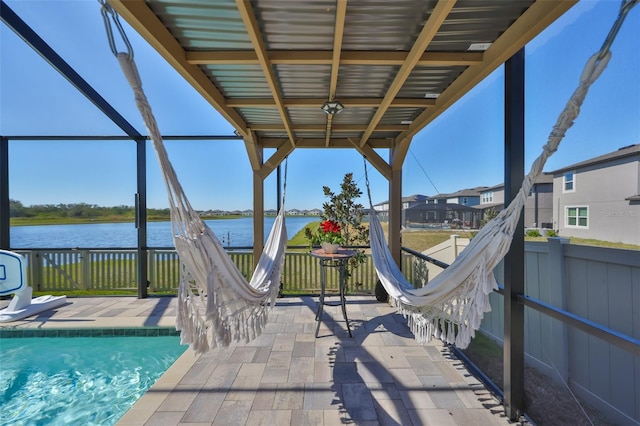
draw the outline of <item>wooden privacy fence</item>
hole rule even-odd
[[[136,290],[138,285],[137,280],[138,252],[134,249],[35,249],[15,251],[26,257],[28,261],[27,274],[29,284],[38,292],[91,291],[99,291],[103,294],[111,291]],[[318,259],[311,257],[307,252],[287,251],[282,278],[282,289],[284,293],[309,294],[318,293],[320,288],[320,268]],[[180,274],[180,262],[174,249],[166,248],[148,249],[148,290],[149,294],[177,292]],[[352,275],[347,284],[347,293],[373,294],[378,279],[369,254],[365,261],[352,271]],[[428,273],[424,261],[403,253],[402,266],[406,276],[417,287],[423,286],[427,279]],[[251,251],[230,250],[228,253],[242,274],[249,280],[253,271],[253,255]],[[327,270],[327,291],[338,291],[338,274]]]

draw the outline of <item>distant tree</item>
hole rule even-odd
[[[9,202],[9,217],[28,217],[28,211],[20,201],[10,199]]]
[[[484,212],[483,218],[480,222],[479,224],[479,228],[480,228],[484,227],[487,223],[498,215],[498,213],[495,209],[491,208]]]

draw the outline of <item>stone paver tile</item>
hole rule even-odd
[[[203,389],[228,390],[234,381],[241,366],[240,364],[219,364],[215,369],[205,384]]]
[[[303,333],[304,331],[304,323],[300,322],[296,322],[292,323],[286,324],[285,330],[284,332],[288,334],[294,334]]]
[[[184,412],[166,412],[155,412],[148,420],[144,425],[163,426],[175,426],[179,425],[181,420],[184,415]]]
[[[273,405],[273,409],[278,410],[286,409],[291,410],[299,410],[303,408],[304,390],[304,383],[285,383],[283,384],[278,384],[277,389],[275,393]]]
[[[366,420],[376,420],[377,416],[375,410],[371,394],[364,383],[342,383],[342,398],[343,404],[350,418],[357,421]]]
[[[470,373],[464,367],[460,368],[454,367],[450,362],[441,360],[434,363],[439,370],[440,374],[450,383],[454,383],[465,384],[465,374],[467,375]]]
[[[362,382],[369,384],[393,383],[394,377],[389,370],[388,370],[381,364],[373,362],[369,362],[365,363],[357,363],[357,371],[360,378]]]
[[[345,361],[350,362],[379,362],[382,355],[378,352],[376,353],[374,352],[376,348],[367,348],[356,346],[352,347],[344,347]]]
[[[249,415],[245,426],[270,426],[291,425],[291,410],[252,410]]]
[[[272,368],[267,366],[262,376],[261,383],[270,384],[285,383],[288,381],[289,373],[289,368]]]
[[[219,363],[216,362],[203,364],[201,363],[195,363],[187,372],[179,382],[180,385],[204,385]]]
[[[314,374],[314,369],[315,365],[314,358],[310,357],[293,357],[291,361],[289,372],[288,383],[298,383],[313,382],[315,373]]]
[[[258,363],[255,362],[251,363],[243,363],[238,373],[238,376],[251,376],[256,377],[259,379],[262,375],[266,367],[266,363]]]
[[[512,424],[504,414],[502,407],[498,405],[496,414],[484,408],[480,409],[451,409],[446,411],[451,412],[454,419],[458,425],[474,424],[491,425],[507,425]]]
[[[456,394],[467,408],[482,408],[483,406],[482,402],[479,397],[477,393],[470,389],[464,388],[456,388]]]
[[[251,362],[256,363],[266,363],[271,353],[271,348],[269,347],[265,347],[261,346],[256,348],[256,352]]]
[[[298,425],[311,426],[320,426],[324,425],[324,414],[323,410],[291,410],[291,425],[294,426]]]
[[[360,345],[364,347],[373,347],[382,346],[384,345],[384,341],[382,339],[381,335],[378,333],[370,333],[363,336],[362,340],[360,340]]]
[[[324,383],[333,381],[333,372],[332,363],[326,362],[314,362],[314,382],[319,382]]]
[[[437,408],[460,408],[465,407],[465,405],[450,384],[441,376],[421,376],[419,377],[427,392]]]
[[[243,345],[246,346],[267,347],[271,348],[274,343],[277,334],[273,333],[263,333],[255,339]]]
[[[352,362],[336,362],[333,367],[333,378],[334,382],[339,383],[362,383],[363,380],[358,373],[356,363]]]
[[[345,361],[345,355],[342,346],[333,343],[333,341],[326,341],[321,343],[316,342],[315,347],[315,360],[319,362],[326,361]]]
[[[292,351],[272,351],[269,357],[267,364],[267,369],[280,368],[289,368],[291,362],[292,356]]]
[[[403,347],[407,346],[409,339],[404,338],[401,336],[387,332],[388,333],[381,333],[381,337],[385,345],[391,347],[396,346]]]
[[[323,383],[304,383],[305,387],[303,409],[308,410],[335,410],[342,404],[341,399],[341,384]]]
[[[224,391],[214,391],[210,392],[203,392],[201,391],[187,410],[181,421],[185,423],[207,422],[211,423],[217,414],[224,401],[226,394]]]
[[[423,376],[440,375],[441,371],[435,364],[432,360],[424,356],[420,357],[407,356],[406,359],[411,367],[418,376]]]
[[[293,349],[293,357],[315,357],[315,342],[307,342],[295,341]]]
[[[424,391],[424,389],[417,389],[415,390],[399,390],[400,396],[407,410],[416,409],[435,409],[436,407],[434,403],[427,392]]]
[[[314,335],[303,331],[304,332],[296,334],[295,340],[296,344],[298,342],[313,342],[315,345],[315,340],[316,340]]]
[[[408,412],[412,422],[414,425],[437,426],[448,426],[471,425],[488,425],[480,421],[480,419],[475,419],[470,423],[458,423],[454,418],[451,412],[445,409],[410,409]]]
[[[256,347],[242,347],[237,347],[234,349],[227,362],[232,363],[238,363],[251,362],[256,352]]]
[[[239,401],[236,400],[232,401],[225,401],[220,408],[212,424],[215,426],[231,426],[236,425],[241,426],[245,424],[250,412],[252,401]]]
[[[277,384],[260,383],[258,386],[251,410],[271,410],[273,406],[274,399],[277,388]]]
[[[371,392],[372,396],[376,401],[390,399],[396,400],[400,400],[400,394],[395,384],[396,383],[383,383],[379,384],[367,384]]]
[[[228,401],[253,401],[260,381],[260,376],[238,375],[232,384],[225,398]]]
[[[403,390],[422,389],[423,387],[422,383],[418,377],[415,373],[410,367],[405,369],[395,369],[390,371],[399,390]]]
[[[295,338],[295,334],[278,334],[275,338],[272,348],[272,352],[279,351],[292,351],[294,346]]]
[[[385,365],[390,369],[405,368],[409,368],[411,367],[409,363],[404,355],[402,351],[403,347],[393,346],[388,346],[384,347],[380,347],[380,351],[384,360]]]
[[[403,404],[400,400],[385,399],[381,400],[374,399],[374,406],[378,421],[381,426],[386,426],[411,425],[412,423],[410,416]]]
[[[180,411],[185,412],[193,402],[200,390],[200,387],[195,387],[191,385],[178,385],[167,397],[158,408],[157,411]]]
[[[282,333],[284,332],[287,325],[288,324],[284,323],[275,322],[274,317],[270,317],[269,320],[265,326],[263,330],[263,335],[264,333],[271,334],[275,334]]]

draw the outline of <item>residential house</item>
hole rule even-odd
[[[414,206],[425,203],[428,197],[424,195],[419,194],[415,194],[410,196],[404,197],[402,199],[402,210],[403,212],[407,209]],[[388,220],[389,204],[389,200],[383,202],[375,204],[374,209],[377,213],[377,217],[381,220]],[[403,222],[405,221],[403,217]]]
[[[549,174],[541,174],[534,182],[528,197],[525,201],[524,210],[524,225],[528,228],[538,228],[553,229],[552,221],[553,211],[553,176]],[[484,219],[490,210],[498,212],[504,209],[505,205],[505,190],[503,183],[490,187],[482,191],[480,195],[480,205],[474,206],[482,211],[482,216]]]
[[[547,173],[543,173],[535,180],[530,191],[524,206],[524,223],[525,227],[531,228],[554,229],[553,222],[553,175]]]
[[[550,172],[553,176],[553,226],[561,236],[585,238],[634,244],[640,244],[640,144],[635,144],[601,156],[597,157]]]
[[[499,184],[491,187],[487,187],[480,192],[480,204],[473,207],[481,211],[481,216],[483,219],[487,218],[487,213],[493,211],[498,212],[504,209],[504,184]]]

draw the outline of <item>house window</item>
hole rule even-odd
[[[566,207],[566,226],[571,227],[588,228],[588,207]]]
[[[467,197],[463,197],[462,199],[462,203],[463,205],[467,205],[468,204],[468,200]]]
[[[493,192],[485,192],[487,193],[482,193],[482,203],[489,203],[493,202]]]
[[[569,172],[564,175],[563,193],[564,192],[574,192],[575,190],[575,176],[574,172]]]

